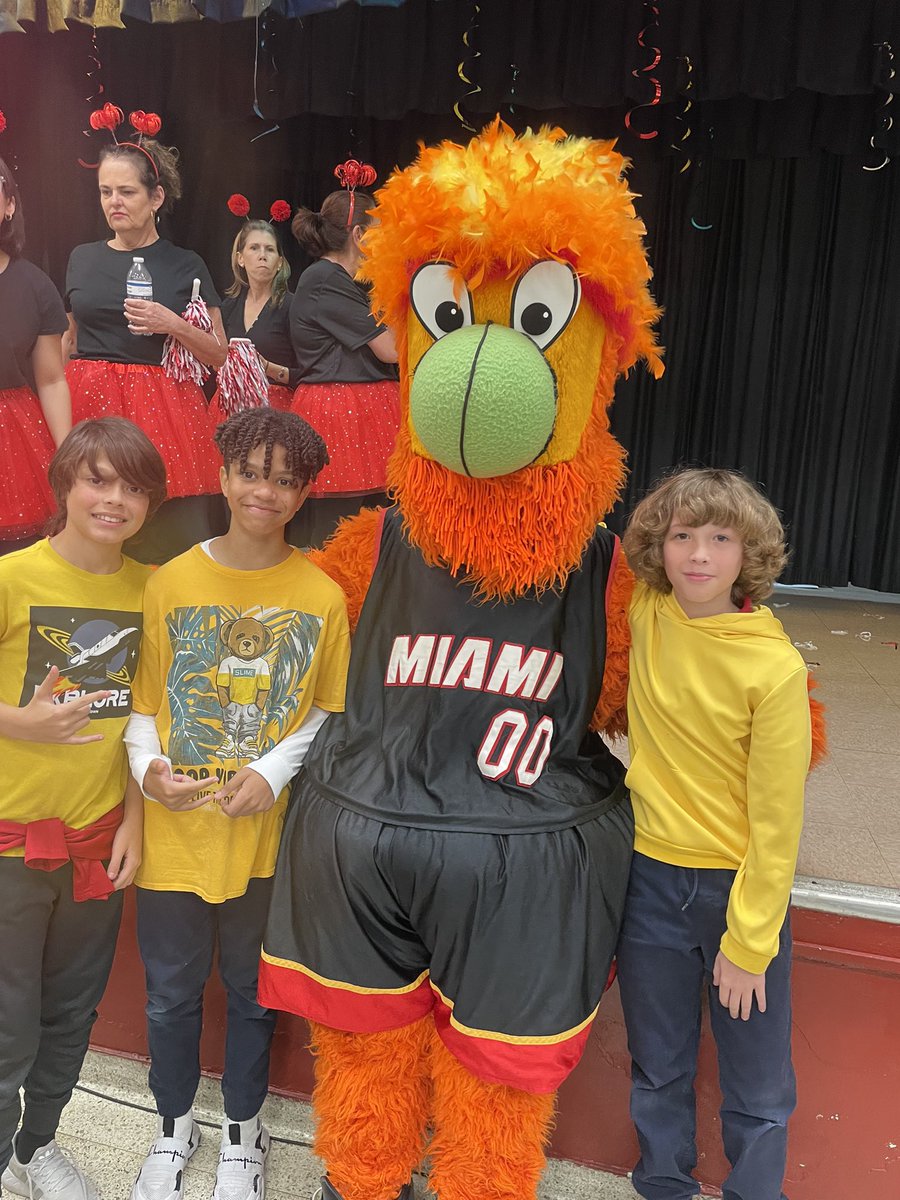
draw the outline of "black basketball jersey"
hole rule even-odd
[[[599,527],[563,590],[525,595],[507,603],[476,600],[473,585],[428,564],[403,533],[400,515],[395,507],[385,512],[377,562],[353,642],[345,713],[332,715],[314,742],[306,762],[307,778],[322,794],[342,806],[388,823],[475,832],[524,833],[562,829],[593,818],[623,793],[624,768],[598,737],[585,738],[601,690],[606,648],[605,597],[618,539]]]

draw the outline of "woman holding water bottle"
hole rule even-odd
[[[220,302],[205,264],[194,252],[177,247],[158,235],[157,220],[182,195],[176,151],[146,137],[140,144],[112,143],[100,149],[98,172],[100,203],[112,237],[74,248],[67,269],[66,292],[72,355],[66,372],[72,396],[73,423],[86,417],[124,416],[142,428],[162,454],[167,469],[168,500],[127,552],[146,562],[162,562],[224,529],[213,422],[199,384],[170,379],[161,366],[166,338],[171,335],[201,362],[215,369],[224,364],[227,346],[219,310]],[[213,333],[202,332],[181,317],[191,298],[195,278],[212,317]]]

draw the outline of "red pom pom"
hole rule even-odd
[[[354,159],[350,159],[334,168],[334,174],[338,179],[343,187],[352,190],[359,186],[367,187],[374,183],[377,177],[377,173],[371,165],[360,162]]]
[[[108,129],[111,133],[124,119],[123,110],[108,102],[99,109],[91,113],[89,120],[91,127],[95,130]]]
[[[0,133],[4,132],[7,127],[7,121],[3,112],[0,109]]]
[[[227,205],[232,214],[239,217],[246,217],[250,211],[250,205],[248,199],[242,194],[237,193],[231,195],[227,201]]]
[[[147,113],[142,110],[137,110],[129,115],[129,120],[136,132],[148,136],[154,136],[160,131],[162,124],[161,118],[155,113]]]
[[[283,222],[290,219],[292,211],[290,204],[284,200],[280,199],[272,203],[270,210],[271,219],[277,222]]]

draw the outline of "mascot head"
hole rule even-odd
[[[647,290],[651,274],[642,245],[644,230],[623,177],[626,161],[608,142],[568,137],[558,128],[516,135],[498,119],[465,147],[449,143],[421,150],[413,165],[394,174],[379,192],[375,223],[366,237],[366,274],[373,283],[374,306],[395,330],[400,358],[402,414],[397,447],[389,467],[389,486],[399,502],[408,534],[429,562],[466,575],[484,596],[501,598],[560,584],[579,561],[598,521],[611,509],[623,485],[625,453],[609,432],[607,412],[616,378],[643,358],[657,378],[664,368],[651,328],[660,313]]]

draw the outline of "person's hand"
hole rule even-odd
[[[765,974],[754,974],[741,968],[729,960],[720,950],[715,961],[712,980],[714,987],[718,988],[720,1004],[727,1008],[732,1018],[737,1019],[749,1020],[751,1014],[753,998],[756,997],[758,1009],[761,1013],[766,1012]]]
[[[173,773],[168,763],[160,757],[152,760],[145,774],[142,786],[144,794],[164,805],[171,811],[176,812],[190,811],[210,803],[211,796],[197,798],[199,793],[215,785],[217,781],[214,777],[204,776],[197,780],[181,773]]]
[[[109,696],[109,690],[100,690],[57,703],[53,700],[53,690],[60,674],[57,667],[53,665],[40,685],[35,688],[34,694],[28,704],[19,709],[12,709],[8,715],[11,736],[25,741],[75,745],[91,743],[103,740],[103,734],[77,736],[78,732],[89,724],[91,704]]]
[[[129,331],[133,334],[169,334],[175,332],[177,316],[169,308],[156,302],[131,298],[125,298],[124,309]]]
[[[131,884],[140,865],[142,857],[142,825],[140,821],[130,821],[126,818],[120,825],[114,836],[107,874],[116,891],[122,890]]]
[[[246,766],[238,770],[229,782],[215,794],[214,799],[219,802],[223,813],[233,818],[260,813],[270,810],[275,802],[275,797],[269,784],[258,772]]]

